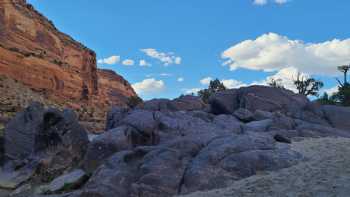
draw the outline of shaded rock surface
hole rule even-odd
[[[60,175],[66,171],[78,166],[82,160],[88,144],[88,139],[86,130],[79,124],[74,113],[69,110],[61,111],[54,109],[45,109],[40,103],[34,103],[24,111],[16,115],[8,124],[5,129],[4,139],[5,141],[5,164],[0,174],[0,188],[9,188],[14,189],[28,181],[34,178],[44,182]]]
[[[73,171],[69,173],[56,178],[48,185],[47,190],[48,192],[52,193],[56,193],[62,191],[68,191],[74,189],[78,187],[87,179],[87,175],[86,174],[83,170],[77,169],[78,170],[73,170]]]

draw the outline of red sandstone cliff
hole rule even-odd
[[[102,70],[97,69],[96,62],[96,56],[94,52],[77,42],[67,35],[58,31],[50,21],[35,10],[31,5],[27,4],[25,0],[0,0],[0,75],[4,75],[20,82],[30,89],[43,95],[50,100],[77,108],[79,108],[83,105],[95,108],[100,108],[105,109],[111,105],[124,105],[128,97],[136,95],[129,83],[123,78],[112,71]]]

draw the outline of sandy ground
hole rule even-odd
[[[350,139],[340,138],[322,138],[318,139],[307,139],[297,142],[293,142],[292,149],[301,153],[310,160],[302,162],[295,166],[277,171],[264,173],[261,175],[256,175],[236,182],[231,186],[227,188],[203,192],[196,192],[185,197],[350,197]]]

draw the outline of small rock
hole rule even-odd
[[[291,142],[291,140],[290,139],[279,134],[276,134],[274,137],[274,138],[277,142],[286,143],[290,144]]]
[[[35,172],[37,166],[29,164],[16,171],[6,171],[0,172],[0,188],[7,189],[14,189],[18,188],[18,186],[27,181],[32,177]]]
[[[66,174],[61,176],[55,179],[49,184],[47,188],[50,193],[56,193],[60,191],[64,191],[74,189],[80,186],[86,181],[87,177],[86,173],[82,170],[78,169]]]
[[[254,117],[254,114],[248,110],[244,108],[240,108],[234,112],[234,116],[240,120],[244,122],[249,122],[254,120],[253,115]]]
[[[15,190],[9,194],[10,197],[15,196],[22,194],[27,194],[31,191],[29,190],[32,190],[32,185],[30,184],[25,184],[19,187]]]

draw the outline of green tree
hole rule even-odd
[[[328,93],[325,92],[318,100],[317,98],[317,102],[321,104],[322,105],[336,105],[337,103],[337,102],[334,96],[329,96]]]
[[[302,94],[306,96],[316,96],[320,95],[318,93],[320,89],[324,86],[323,82],[315,79],[314,78],[310,78],[303,76],[302,77],[300,73],[299,72],[296,80],[294,80],[294,85],[295,85],[297,89],[299,94]]]
[[[348,83],[344,83],[343,85],[339,86],[338,91],[338,92],[333,95],[334,100],[343,106],[350,106],[350,84]]]
[[[137,106],[138,105],[144,101],[139,97],[137,96],[132,96],[130,97],[129,97],[127,101],[127,105],[131,108],[133,108]]]
[[[227,89],[224,85],[219,79],[215,79],[215,80],[210,81],[209,86],[207,89],[200,90],[198,93],[198,94],[202,99],[205,103],[208,103],[211,95],[217,92],[222,91]]]
[[[348,83],[347,80],[347,74],[350,68],[350,65],[342,65],[344,66],[340,66],[339,65],[338,70],[344,74],[344,82],[342,83],[337,79],[340,85],[342,86]]]

